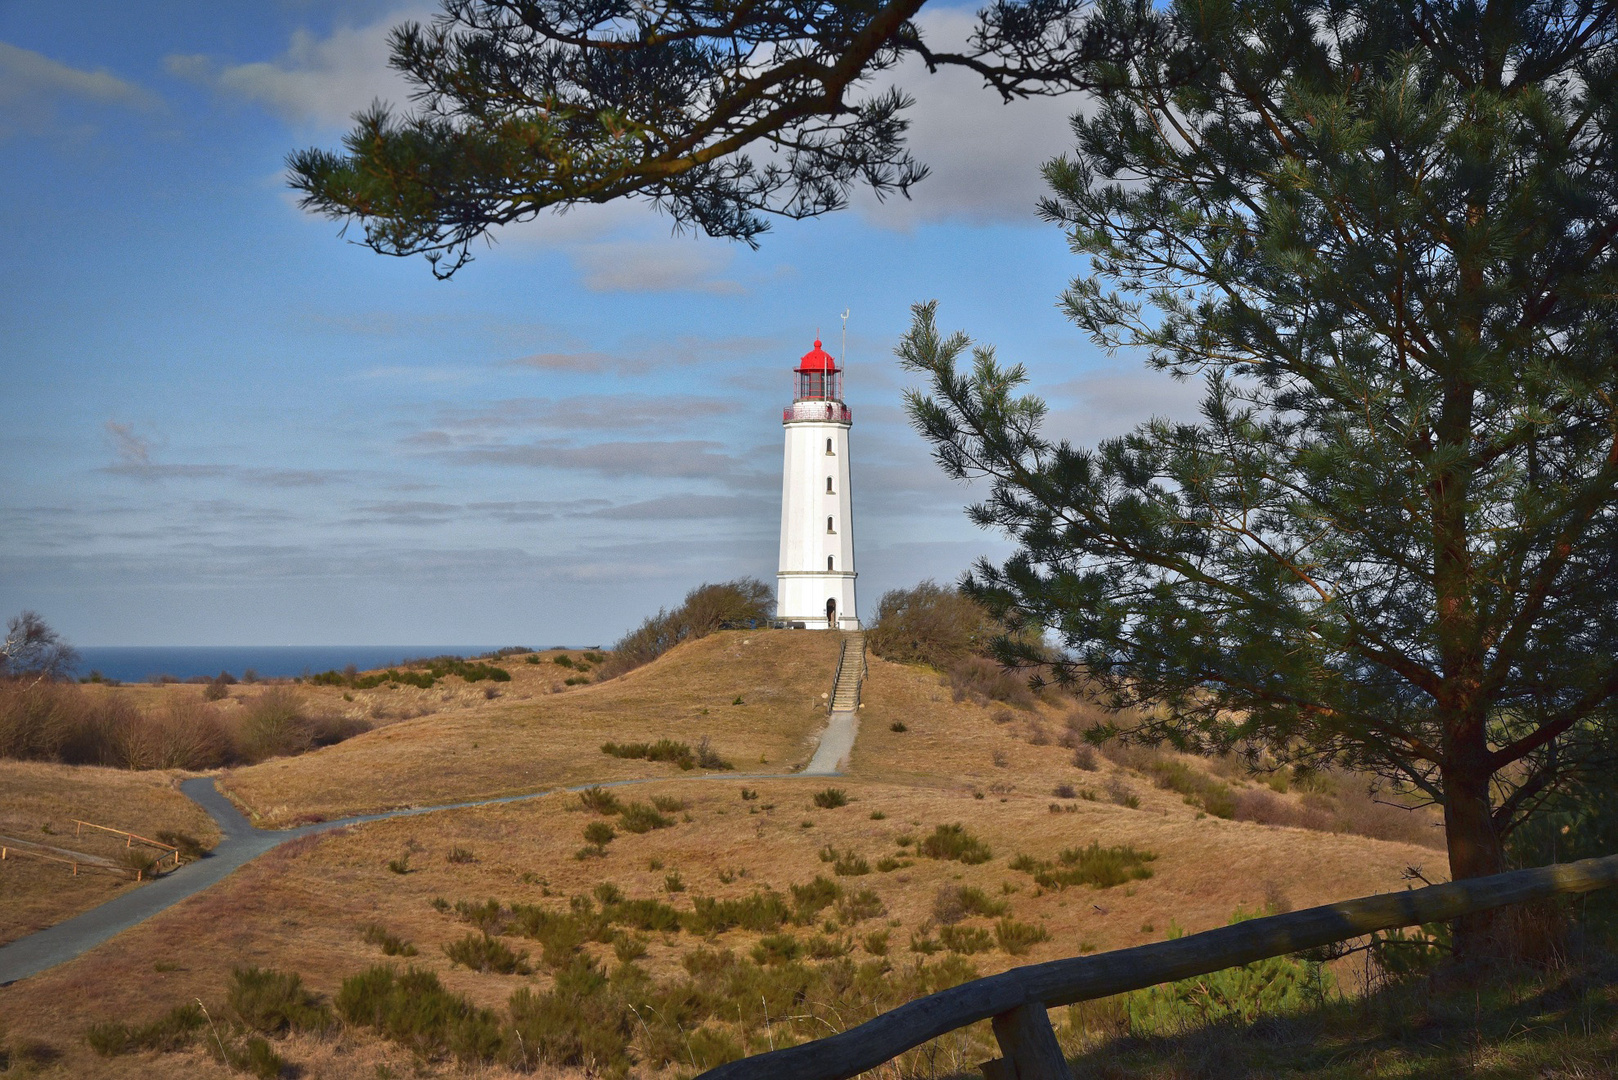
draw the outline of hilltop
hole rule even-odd
[[[1245,777],[1238,767],[1142,750],[1097,756],[1075,738],[1087,715],[1068,701],[1035,699],[1019,707],[954,690],[937,671],[870,658],[858,742],[845,778],[748,779],[746,774],[789,773],[812,753],[840,643],[833,634],[731,630],[681,645],[648,665],[606,682],[568,685],[551,657],[503,663],[512,679],[496,684],[300,688],[310,706],[381,714],[376,728],[320,750],[224,771],[219,785],[260,822],[278,824],[590,784],[641,781],[593,801],[562,790],[533,800],[379,821],[297,841],[79,959],[0,991],[0,1013],[58,1050],[74,1076],[138,1076],[155,1067],[150,1053],[98,1057],[83,1039],[96,1022],[147,1023],[192,1000],[224,1001],[233,969],[247,964],[296,973],[328,1003],[349,978],[381,961],[432,971],[449,992],[501,1013],[516,988],[546,989],[588,957],[614,977],[674,985],[717,963],[735,978],[825,975],[845,960],[870,985],[843,991],[854,1014],[936,986],[1021,963],[1159,940],[1172,927],[1195,931],[1223,924],[1236,912],[1299,907],[1401,887],[1406,866],[1441,867],[1423,822],[1401,840],[1355,835],[1318,807],[1349,796]],[[362,1027],[345,1027],[341,1036],[301,1034],[280,1045],[283,1056],[322,1077],[455,1073],[453,1060],[415,1063],[409,1050]],[[738,1026],[716,1001],[701,1025],[707,1058],[793,1035],[793,1024],[743,1016]],[[669,1031],[655,1025],[627,1034],[618,1061],[690,1072],[691,1054],[668,1049]],[[698,745],[732,769],[610,756],[603,743]],[[1270,808],[1316,806],[1317,830],[1230,820],[1229,807],[1260,796]],[[6,769],[54,770],[80,784],[152,783],[160,774],[7,763]],[[213,1075],[217,1065],[196,1049],[161,1059],[171,1075]],[[490,952],[477,961],[449,957],[468,940]],[[505,953],[523,975],[497,973]],[[715,909],[755,913],[715,921]],[[1087,848],[1112,868],[1084,861]]]

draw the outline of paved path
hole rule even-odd
[[[256,829],[216,787],[211,777],[183,780],[179,790],[210,814],[223,836],[208,855],[61,923],[0,946],[0,987],[38,973],[74,958],[177,903],[216,884],[239,867],[270,850],[299,837],[361,823],[455,809],[527,801],[562,791],[581,791],[590,786],[615,787],[671,780],[759,780],[838,775],[851,752],[858,725],[854,713],[833,713],[808,766],[802,772],[785,774],[708,774],[698,777],[644,778],[583,785],[496,798],[410,808],[319,823],[288,830]]]
[[[838,776],[847,766],[859,728],[858,714],[854,711],[831,712],[828,724],[810,761],[800,775],[813,776]]]

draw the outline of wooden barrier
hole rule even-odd
[[[723,1064],[700,1075],[699,1080],[846,1080],[950,1031],[990,1018],[1003,1058],[983,1067],[987,1080],[1073,1080],[1046,1013],[1049,1008],[1107,996],[1360,937],[1377,931],[1441,921],[1560,894],[1590,892],[1618,884],[1617,855],[1367,897],[1244,922],[1165,942],[1016,968],[920,998],[831,1037]]]
[[[157,858],[152,870],[160,872],[163,859],[172,857],[174,870],[180,865],[180,852],[178,847],[155,840],[124,830],[75,819],[75,835],[81,835],[84,826],[126,837],[126,848],[131,847],[137,841],[145,845],[161,849],[163,853]],[[137,871],[137,880],[140,880],[141,872]]]

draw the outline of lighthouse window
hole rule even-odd
[[[831,455],[835,452],[833,450],[832,440],[828,438],[826,441],[826,454]]]
[[[827,556],[827,566],[828,572],[833,571],[834,567],[833,565],[834,561],[834,556]]]
[[[826,493],[833,493],[833,478],[828,475],[826,482]]]
[[[833,525],[833,517],[827,517],[827,533],[830,534],[835,532]]]

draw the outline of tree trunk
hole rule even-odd
[[[1505,870],[1505,855],[1502,841],[1493,824],[1490,791],[1491,772],[1477,751],[1467,747],[1452,755],[1456,760],[1442,771],[1445,796],[1445,831],[1452,881],[1489,875]],[[1454,925],[1455,957],[1466,964],[1516,956],[1509,912],[1495,911],[1458,919]]]

